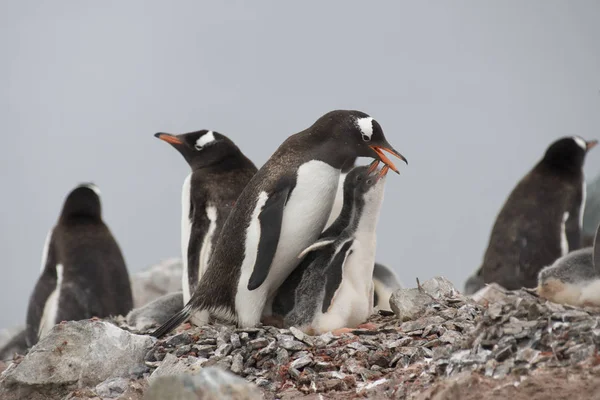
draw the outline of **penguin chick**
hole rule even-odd
[[[352,110],[335,110],[324,115],[308,128],[287,138],[244,188],[223,228],[206,270],[191,299],[183,309],[151,335],[161,337],[192,316],[197,315],[196,321],[206,320],[202,315],[207,311],[224,320],[234,322],[243,327],[257,326],[264,312],[269,310],[276,290],[299,263],[298,254],[317,240],[327,221],[332,208],[342,167],[354,157],[371,157],[382,161],[394,171],[399,172],[384,152],[388,152],[405,161],[407,160],[388,143],[378,122],[363,112]]]
[[[599,225],[597,229],[594,241],[594,246],[574,251],[558,259],[551,265],[541,270],[538,277],[537,293],[542,297],[557,303],[579,306],[600,306],[600,269],[598,265],[600,261],[600,246]]]
[[[402,286],[395,273],[391,268],[382,264],[375,262],[373,272],[374,296],[374,306],[379,310],[383,310],[392,311],[389,302],[389,300],[393,292],[402,288]]]
[[[583,166],[587,152],[596,145],[597,141],[586,141],[579,136],[561,138],[550,145],[542,158],[528,174],[514,188],[499,213],[492,230],[481,268],[481,276],[484,283],[497,283],[507,289],[514,290],[523,287],[532,288],[536,286],[539,272],[543,267],[571,251],[581,248],[582,205],[585,201]]]
[[[48,235],[42,259],[42,272],[30,297],[26,320],[27,344],[31,347],[56,324],[62,321],[81,320],[95,317],[102,318],[119,315],[125,315],[131,310],[133,303],[129,277],[121,251],[111,232],[102,219],[99,188],[92,184],[82,184],[69,193],[65,201],[57,224]]]
[[[130,311],[126,318],[127,324],[139,331],[143,331],[155,326],[159,326],[166,322],[169,318],[183,307],[183,292],[181,291],[166,294],[143,306]]]
[[[349,172],[344,185],[344,202],[342,210],[338,218],[321,236],[314,244],[305,249],[301,256],[307,255],[302,262],[290,275],[278,290],[273,303],[273,314],[283,316],[283,325],[287,327],[294,326],[309,334],[317,334],[347,328],[353,328],[364,322],[373,311],[374,292],[373,275],[376,240],[375,232],[383,197],[386,167],[379,173],[380,178],[370,175],[367,167],[358,167]]]
[[[197,284],[205,270],[222,228],[237,198],[257,170],[255,166],[228,137],[217,132],[208,130],[202,130],[178,135],[157,132],[156,137],[172,145],[184,158],[192,170],[185,180],[182,188],[181,247],[183,268],[182,279],[183,299],[184,303],[188,302]]]

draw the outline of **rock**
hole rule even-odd
[[[190,357],[186,359],[180,359],[170,353],[165,356],[163,361],[160,365],[151,375],[148,379],[148,382],[152,385],[159,377],[186,374],[194,374],[201,370],[204,364],[206,364],[208,360],[205,358],[195,358]]]
[[[166,294],[183,290],[181,286],[182,272],[182,264],[180,259],[175,258],[166,260],[143,271],[131,275],[131,284],[134,303],[134,308],[139,308]]]
[[[403,288],[394,292],[390,298],[390,306],[392,310],[401,321],[415,320],[425,312],[427,305],[431,304],[434,301],[428,295],[415,288]]]
[[[144,331],[150,328],[159,326],[166,322],[169,318],[182,309],[183,305],[183,292],[179,291],[179,292],[170,293],[160,297],[141,307],[131,310],[126,317],[128,325],[139,331]]]
[[[507,297],[507,290],[502,287],[496,283],[490,283],[472,295],[472,299],[477,303],[486,306],[493,303],[502,303],[506,301]]]
[[[39,393],[65,394],[70,387],[77,386],[81,387],[94,386],[110,378],[127,377],[138,367],[144,364],[144,357],[155,341],[149,336],[134,335],[108,322],[93,320],[64,322],[57,325],[29,351],[22,361],[5,371],[0,388],[0,393],[5,389],[10,392],[21,392],[21,395]]]
[[[436,299],[441,299],[447,297],[453,297],[457,292],[452,283],[446,278],[441,276],[438,276],[428,280],[421,284],[422,289],[424,290]]]
[[[261,391],[255,386],[240,378],[233,374],[215,367],[208,367],[202,369],[198,374],[192,375],[163,376],[158,378],[152,383],[145,396],[145,400],[162,400],[167,399],[190,400],[217,400],[222,399],[251,400],[263,399]]]
[[[122,394],[128,389],[129,385],[129,379],[121,378],[111,378],[97,385],[95,389],[95,393],[99,396],[103,398],[113,398],[118,397]]]

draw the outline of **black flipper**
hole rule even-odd
[[[582,244],[582,235],[580,222],[580,216],[583,211],[581,206],[583,193],[579,192],[577,197],[573,201],[573,205],[569,211],[568,219],[564,222],[565,224],[565,233],[567,238],[568,246],[568,252],[570,252],[581,248]]]
[[[189,239],[187,251],[187,263],[189,293],[193,294],[198,284],[199,278],[199,270],[200,252],[205,236],[207,233],[210,222],[206,213],[206,203],[200,204],[192,204],[190,207],[190,216],[193,224]]]
[[[326,276],[325,294],[323,300],[322,309],[322,313],[326,313],[330,306],[334,296],[342,281],[343,277],[343,269],[346,259],[352,252],[350,249],[353,243],[353,240],[347,241],[336,255],[327,269]]]
[[[257,256],[253,271],[248,282],[247,290],[254,290],[261,286],[268,275],[273,259],[277,249],[280,235],[284,208],[292,186],[286,181],[281,181],[279,187],[269,196],[258,217],[260,224],[260,237]]]
[[[182,310],[178,312],[170,318],[162,325],[150,334],[152,337],[160,338],[173,330],[178,326],[183,323],[188,319],[189,319],[192,313],[192,306],[188,303]]]

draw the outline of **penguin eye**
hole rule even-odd
[[[372,139],[368,136],[369,135],[364,134],[362,134],[363,141],[368,142]]]
[[[199,151],[203,149],[203,146],[196,144],[195,143],[194,148],[198,151]]]
[[[369,185],[372,183],[372,179],[368,179],[366,182],[368,186]]]

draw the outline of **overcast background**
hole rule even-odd
[[[479,266],[494,218],[510,190],[541,156],[550,142],[563,135],[600,138],[600,1],[493,1],[412,2],[316,1],[289,2],[107,1],[5,1],[0,2],[0,77],[1,257],[0,328],[23,322],[30,293],[38,277],[44,237],[56,221],[65,196],[80,181],[95,181],[102,191],[105,218],[123,250],[130,272],[138,271],[165,258],[179,256],[180,190],[189,169],[181,156],[167,144],[152,137],[157,130],[178,133],[207,128],[230,136],[259,167],[288,135],[306,128],[325,112],[342,107],[366,111],[380,122],[390,142],[409,159],[409,166],[399,164],[402,174],[389,176],[378,234],[377,261],[392,265],[406,285],[441,273],[459,286]],[[600,150],[591,152],[585,170],[590,178],[600,171]]]

